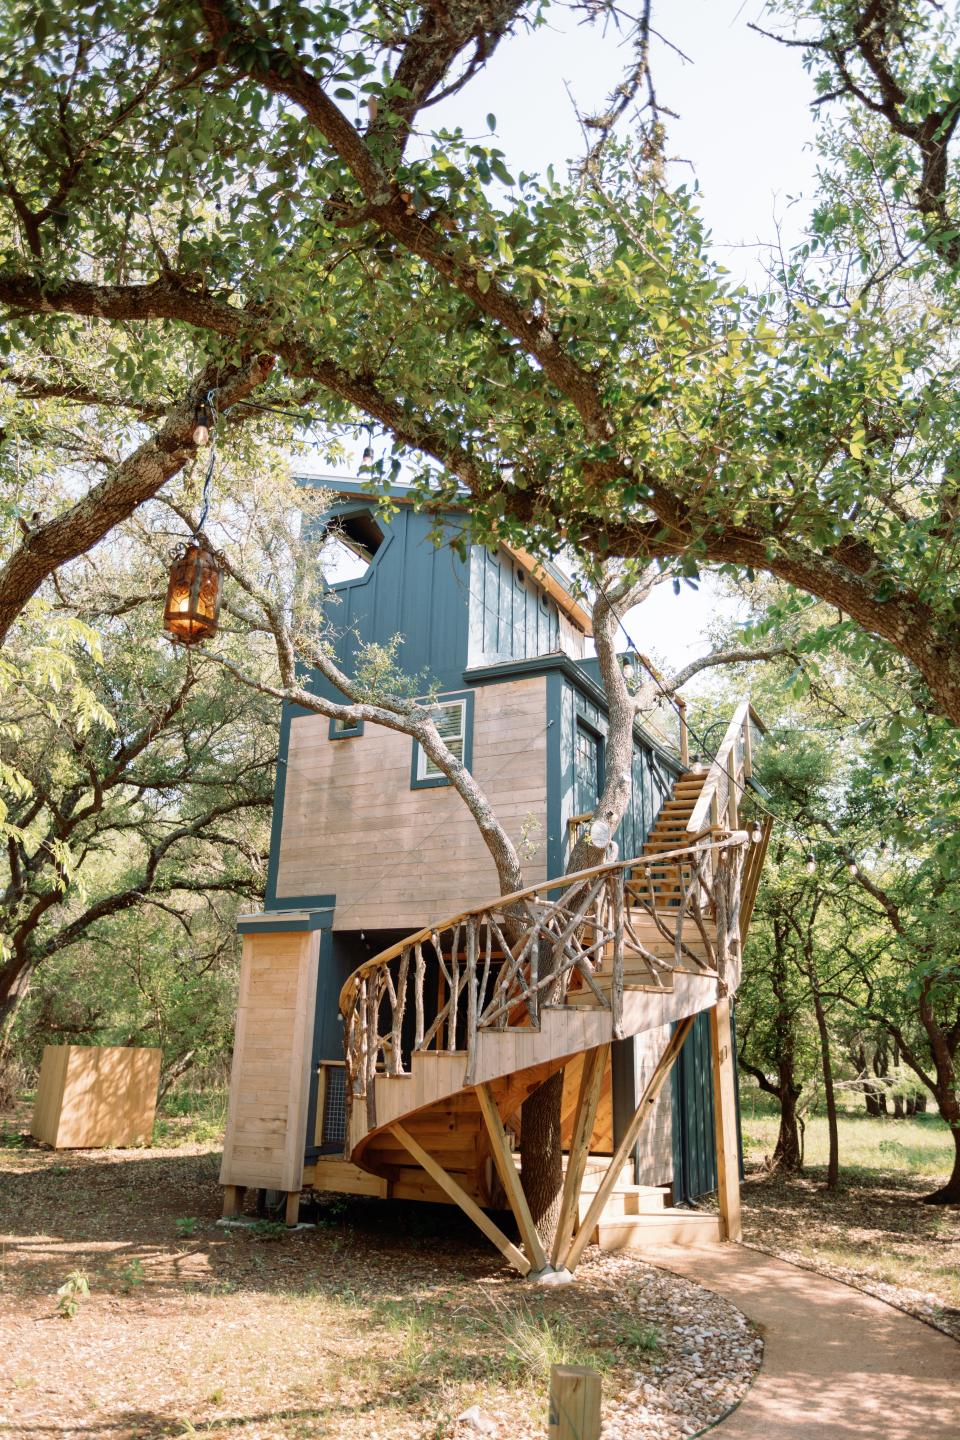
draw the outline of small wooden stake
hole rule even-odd
[[[548,1440],[599,1440],[601,1421],[601,1378],[597,1372],[585,1367],[562,1365],[551,1366]]]

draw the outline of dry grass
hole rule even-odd
[[[933,1114],[906,1120],[847,1113],[840,1121],[841,1188],[833,1195],[824,1188],[827,1153],[826,1120],[813,1116],[806,1121],[805,1175],[793,1179],[766,1175],[762,1163],[774,1148],[777,1127],[773,1115],[754,1113],[749,1099],[742,1113],[747,1180],[743,1188],[745,1239],[770,1251],[853,1283],[935,1323],[960,1339],[960,1207],[926,1206],[921,1198],[946,1180],[952,1161],[953,1147],[944,1125]]]
[[[457,1416],[474,1403],[498,1420],[500,1436],[521,1440],[545,1435],[548,1367],[563,1360],[602,1368],[608,1405],[625,1404],[663,1364],[683,1363],[684,1337],[650,1320],[664,1294],[689,1309],[699,1306],[700,1290],[625,1257],[589,1256],[571,1289],[540,1292],[520,1285],[464,1217],[447,1207],[392,1205],[387,1226],[381,1202],[339,1200],[320,1212],[316,1230],[219,1228],[218,1150],[204,1140],[142,1151],[54,1153],[21,1141],[9,1125],[0,1155],[0,1431],[7,1437],[108,1437],[119,1440],[189,1435],[269,1440],[324,1436],[331,1440],[438,1440],[453,1433]],[[71,1274],[82,1275],[90,1293],[75,1285],[73,1318],[63,1318],[58,1290]]]

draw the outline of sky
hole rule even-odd
[[[669,154],[678,157],[672,176],[698,186],[716,257],[736,280],[760,281],[766,252],[779,228],[786,246],[799,240],[809,211],[815,173],[814,130],[809,104],[813,91],[799,52],[750,31],[749,22],[764,24],[763,0],[665,0],[654,8],[653,22],[664,38],[653,51],[653,73],[659,101],[679,115],[669,122]],[[542,171],[552,162],[561,174],[565,162],[583,153],[584,141],[576,112],[600,111],[629,59],[622,32],[579,24],[568,10],[556,6],[547,26],[504,41],[484,70],[458,96],[430,111],[432,125],[461,126],[467,134],[488,140],[487,114],[496,115],[496,137],[511,170]],[[696,593],[685,587],[677,597],[669,584],[658,587],[648,601],[624,618],[638,648],[672,669],[710,648],[704,632],[717,615],[733,614],[733,608],[708,577]]]

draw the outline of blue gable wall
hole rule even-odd
[[[447,544],[436,546],[430,538],[432,519],[403,505],[388,519],[376,517],[385,539],[363,577],[331,585],[324,602],[324,612],[337,637],[335,643],[338,661],[345,670],[351,671],[360,645],[386,642],[399,633],[403,639],[396,659],[407,675],[427,674],[424,690],[435,680],[443,688],[459,688],[467,661],[469,593],[469,565]],[[365,506],[350,501],[334,505],[330,516],[348,515]],[[451,540],[458,534],[457,516],[449,515],[443,522]],[[339,698],[331,686],[317,691]]]

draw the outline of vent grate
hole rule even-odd
[[[322,1144],[342,1146],[346,1139],[346,1068],[341,1066],[331,1066],[326,1068],[326,1081],[324,1095],[324,1108],[322,1130]]]

